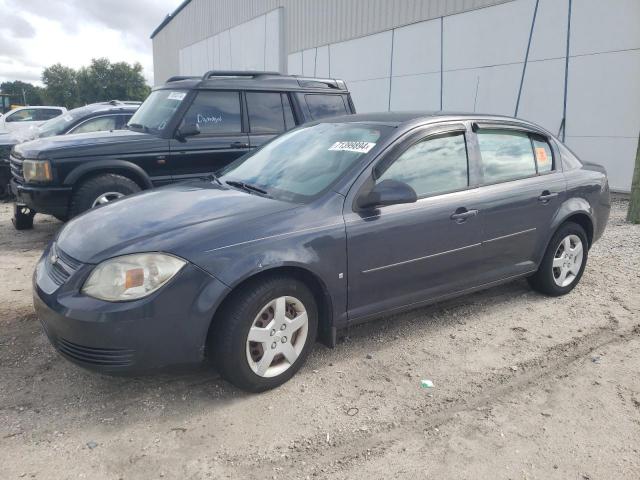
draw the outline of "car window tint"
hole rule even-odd
[[[286,130],[290,130],[296,126],[295,120],[291,104],[289,98],[288,94],[282,94],[282,101],[284,110],[285,124]]]
[[[546,173],[553,170],[554,164],[553,154],[550,146],[546,140],[542,137],[537,135],[531,135],[531,141],[534,149],[534,153],[537,165],[538,173]]]
[[[37,120],[41,121],[45,121],[56,117],[62,114],[62,110],[58,109],[40,109],[37,113]]]
[[[532,145],[528,134],[522,132],[502,131],[487,131],[478,132],[478,138],[484,173],[484,183],[494,183],[532,176],[536,174],[536,167]]]
[[[282,98],[280,93],[254,92],[246,92],[247,107],[250,127],[250,131],[256,133],[277,133],[285,131],[285,120],[283,110]]]
[[[81,124],[77,127],[68,133],[82,133],[113,130],[116,128],[116,116],[104,116],[102,117],[98,117],[87,121]]]
[[[23,109],[8,115],[5,119],[5,122],[15,122],[36,121],[36,113],[37,113],[35,109]]]
[[[458,133],[425,139],[413,145],[400,155],[379,178],[378,182],[388,179],[398,180],[406,183],[414,189],[419,197],[459,190],[468,186],[468,164],[465,137],[463,133]]]
[[[240,97],[238,92],[212,91],[204,91],[199,93],[183,118],[182,125],[191,125],[196,124],[200,129],[201,134],[232,133],[237,133],[241,132],[241,122]]]
[[[342,115],[346,114],[347,110],[342,95],[337,95],[310,94],[304,96],[312,119],[319,119],[327,117]]]

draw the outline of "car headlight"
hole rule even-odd
[[[113,258],[100,263],[93,271],[82,288],[82,292],[89,296],[108,301],[127,301],[142,298],[152,293],[160,288],[179,272],[187,263],[183,260],[167,254],[155,253],[145,253],[128,255]]]
[[[23,175],[26,182],[48,182],[53,180],[52,172],[50,162],[47,160],[24,160],[22,165],[23,169]]]

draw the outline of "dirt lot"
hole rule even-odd
[[[41,249],[62,224],[48,217],[38,217],[33,231],[15,232],[10,224],[10,204],[0,204],[0,479],[27,478],[53,479],[212,478],[382,478],[601,479],[640,479],[640,227],[623,222],[625,203],[617,201],[605,237],[593,247],[582,283],[567,297],[552,300],[532,292],[522,281],[357,327],[332,351],[318,344],[305,367],[292,381],[275,391],[253,396],[237,391],[208,370],[132,379],[103,376],[85,371],[64,360],[50,346],[32,312],[30,276]],[[435,388],[421,389],[420,379],[432,379]]]

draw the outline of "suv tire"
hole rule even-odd
[[[541,263],[537,272],[527,279],[531,287],[535,290],[550,296],[560,296],[569,293],[579,282],[586,266],[588,254],[588,240],[584,228],[578,224],[571,222],[567,222],[560,226],[550,241]]]
[[[140,191],[141,189],[139,185],[130,179],[121,175],[113,174],[103,174],[88,179],[82,182],[76,190],[73,195],[69,212],[69,218],[72,218],[94,207],[102,195],[111,194],[116,197],[129,195]]]
[[[274,388],[288,381],[303,365],[315,342],[318,323],[317,305],[314,296],[304,283],[291,277],[279,275],[253,281],[240,287],[221,308],[209,336],[209,350],[222,377],[239,388],[251,392],[260,392]],[[266,367],[260,370],[261,360],[267,358]],[[251,337],[259,341],[252,343]]]

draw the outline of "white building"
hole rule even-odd
[[[199,75],[210,69],[272,70],[301,75],[346,79],[358,112],[397,110],[453,110],[503,114],[531,120],[558,134],[582,159],[606,165],[613,190],[629,191],[640,127],[640,0],[187,0],[152,33],[155,80],[158,85],[173,74]]]

